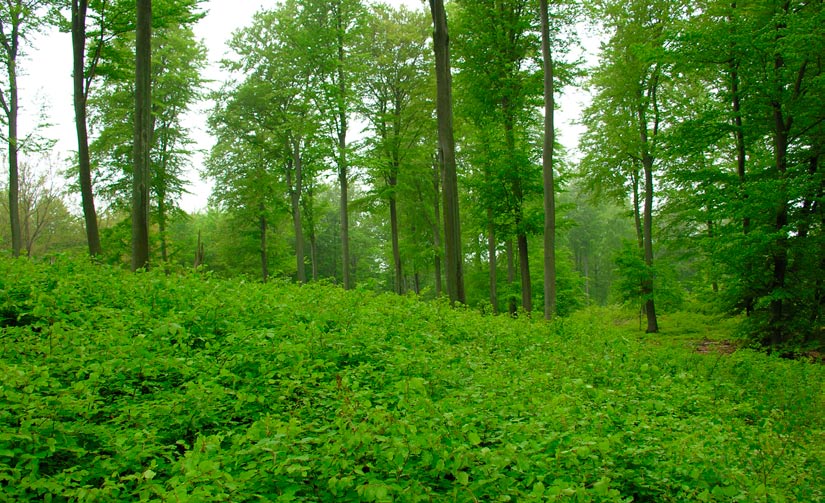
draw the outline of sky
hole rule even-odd
[[[38,112],[42,109],[50,126],[41,133],[57,141],[53,158],[63,159],[76,149],[76,141],[72,100],[72,59],[70,34],[54,31],[33,38],[22,66],[23,74],[20,80],[21,111],[20,130],[23,135],[31,133],[37,124]],[[218,86],[224,78],[217,63],[226,53],[226,43],[234,31],[248,24],[254,13],[266,6],[273,6],[273,0],[208,0],[204,5],[206,15],[195,28],[195,34],[207,46],[209,62],[205,75],[206,79],[214,81],[213,86]],[[569,149],[574,149],[581,129],[574,122],[585,98],[580,94],[570,94],[560,101],[562,105],[556,120],[562,143]],[[183,210],[190,212],[206,209],[211,184],[201,179],[199,174],[203,161],[203,154],[196,154],[192,160],[192,167],[187,177],[190,181],[189,192],[179,201]],[[207,151],[214,143],[205,128],[210,103],[201,103],[189,114],[187,122],[196,143],[196,149]],[[428,8],[423,0],[383,0],[394,5],[404,5],[415,10]]]

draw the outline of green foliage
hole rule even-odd
[[[744,350],[731,354],[699,354],[674,345],[662,346],[626,335],[607,310],[593,310],[550,324],[525,318],[492,317],[403,297],[316,285],[260,284],[196,274],[168,277],[157,271],[137,275],[60,257],[52,265],[0,258],[0,501],[399,501],[544,501],[615,502],[644,501],[825,501],[824,368]]]

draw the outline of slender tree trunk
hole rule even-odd
[[[429,0],[434,28],[433,40],[436,65],[438,130],[440,158],[444,171],[444,209],[447,288],[451,302],[466,303],[463,272],[463,255],[461,247],[461,237],[454,140],[448,25],[443,0]]]
[[[650,152],[648,126],[644,105],[640,105],[638,111],[639,130],[642,149],[642,163],[644,178],[644,210],[642,226],[643,248],[644,261],[647,269],[642,284],[642,292],[645,298],[644,309],[647,320],[646,333],[655,333],[659,331],[654,302],[653,254],[652,235],[653,189],[653,174],[654,160]],[[656,85],[654,76],[654,81],[647,97],[653,102],[654,109],[656,109]],[[658,131],[658,116],[654,121],[654,138]]]
[[[521,285],[522,308],[528,313],[532,311],[532,289],[529,266],[528,242],[526,232],[523,227],[523,204],[524,198],[522,182],[522,169],[516,162],[516,152],[513,111],[507,99],[502,101],[502,109],[504,117],[505,140],[510,161],[512,181],[512,189],[516,207],[514,209]]]
[[[771,285],[771,293],[781,292],[785,288],[788,265],[788,241],[786,227],[788,223],[788,207],[786,183],[788,140],[788,127],[780,104],[774,103],[774,133],[775,167],[780,185],[776,195],[775,218],[774,228],[778,236],[771,255],[773,266]],[[771,340],[770,344],[775,345],[785,341],[787,330],[784,326],[785,316],[785,306],[782,297],[774,296],[770,302],[770,318],[769,323]],[[779,62],[776,69],[780,68]]]
[[[267,221],[265,213],[265,207],[262,202],[259,207],[260,214],[259,217],[260,239],[260,250],[261,266],[262,282],[267,282],[269,274],[268,273],[268,262],[267,239]]]
[[[338,88],[338,148],[339,152],[338,173],[340,192],[341,236],[342,258],[342,278],[344,288],[348,290],[354,286],[351,274],[351,267],[349,234],[348,195],[348,175],[347,144],[346,139],[348,124],[346,105],[347,93],[344,68],[345,58],[343,17],[340,6],[336,11],[336,19],[338,34],[338,64],[337,68]]]
[[[739,62],[732,50],[732,56],[729,66],[731,101],[733,116],[734,134],[736,157],[737,173],[740,187],[741,201],[745,208],[742,219],[742,234],[746,236],[750,233],[750,218],[748,212],[748,194],[746,186],[746,147],[741,104],[739,69]],[[746,291],[743,301],[747,317],[752,314],[754,309],[754,300],[750,293],[751,289],[753,264],[748,260],[744,265],[745,271]],[[737,2],[731,2],[731,14],[728,18],[729,23],[733,25],[733,13],[737,8]],[[735,43],[732,49],[736,50]]]
[[[432,224],[433,246],[433,256],[435,283],[435,294],[436,298],[441,297],[443,288],[442,285],[442,269],[441,246],[441,235],[439,225],[441,221],[440,210],[440,201],[441,193],[440,186],[441,176],[440,163],[434,158],[433,167],[433,182],[434,196],[433,200],[434,216]]]
[[[718,293],[719,289],[718,281],[717,281],[715,269],[715,261],[712,254],[710,258],[711,270],[709,274],[713,293]],[[708,219],[706,223],[707,231],[708,238],[712,240],[715,236],[714,229],[714,224],[712,220]]]
[[[544,316],[548,321],[556,314],[556,295],[555,240],[556,225],[555,220],[555,206],[553,152],[555,138],[554,123],[554,64],[550,47],[550,43],[547,0],[540,0],[540,7],[542,50],[544,73],[544,89],[545,123],[543,149],[544,229]]]
[[[73,98],[75,117],[76,134],[78,142],[78,158],[79,178],[81,193],[81,203],[84,216],[86,234],[89,254],[94,257],[102,253],[92,185],[90,158],[88,140],[87,113],[87,105],[88,91],[91,80],[91,75],[85,76],[86,20],[88,5],[88,0],[72,0],[72,33],[73,55],[73,85],[74,89]]]
[[[495,227],[493,209],[488,206],[487,211],[488,228],[487,233],[488,263],[489,287],[489,300],[494,314],[498,312],[497,284],[497,261]]]
[[[397,200],[395,191],[397,186],[397,166],[396,161],[393,161],[393,167],[390,175],[387,180],[387,182],[390,188],[389,201],[391,232],[391,240],[394,270],[394,279],[395,293],[400,295],[404,293],[404,286],[401,256],[400,254],[399,231],[397,208]]]
[[[19,104],[17,74],[17,62],[19,50],[21,18],[23,14],[15,10],[20,7],[19,2],[9,2],[8,6],[10,17],[7,26],[5,21],[0,23],[0,32],[3,51],[5,55],[9,94],[7,102],[5,95],[0,95],[0,104],[5,115],[8,135],[7,139],[9,178],[8,196],[9,200],[9,211],[13,256],[18,258],[23,247],[23,243],[19,204],[18,139],[18,120]]]
[[[198,230],[197,241],[193,269],[197,269],[204,264],[205,258],[205,254],[204,245],[202,241],[201,230]]]
[[[506,242],[507,268],[507,281],[509,294],[508,295],[508,312],[511,316],[516,314],[517,310],[517,304],[515,298],[512,293],[515,280],[515,263],[514,248],[512,239],[508,239]]]
[[[18,133],[17,128],[19,105],[16,72],[16,57],[9,60],[9,81],[10,91],[9,108],[7,116],[8,120],[8,141],[9,193],[9,211],[11,227],[12,253],[14,257],[19,257],[22,249],[22,235],[19,211],[19,183],[18,160]]]
[[[165,193],[159,193],[158,198],[157,218],[158,220],[158,230],[160,237],[161,259],[168,272],[168,250],[167,227],[167,209],[165,199]]]
[[[653,296],[653,279],[652,275],[653,261],[652,230],[653,179],[652,175],[653,163],[653,159],[646,153],[643,160],[645,181],[644,216],[643,223],[644,245],[644,258],[647,270],[642,286],[643,293],[646,297],[645,304],[645,312],[647,319],[647,333],[658,333],[659,329],[658,324]]]
[[[293,226],[295,237],[296,278],[299,283],[306,283],[306,273],[304,261],[304,242],[300,200],[301,193],[303,189],[303,171],[302,160],[300,150],[300,140],[294,140],[291,145],[292,157],[287,168],[287,183],[289,187]],[[294,181],[292,175],[294,168]]]
[[[633,198],[634,226],[636,233],[638,249],[643,251],[644,245],[644,240],[641,211],[641,207],[638,171],[631,171],[631,177],[633,193]]]
[[[136,66],[134,160],[132,215],[132,270],[149,267],[149,183],[151,132],[151,39],[152,5],[151,0],[136,0],[137,19],[136,38]]]

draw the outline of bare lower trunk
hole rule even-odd
[[[79,180],[81,192],[81,204],[84,216],[86,234],[89,253],[93,257],[99,255],[102,251],[99,234],[98,224],[93,195],[87,124],[87,101],[90,79],[85,76],[86,24],[86,16],[88,5],[88,0],[72,0],[73,82],[74,89],[73,98],[75,117],[76,134],[78,142],[78,162]]]
[[[461,237],[454,139],[448,25],[443,0],[429,0],[434,27],[434,49],[436,64],[438,130],[440,159],[443,166],[444,180],[444,212],[447,288],[451,302],[466,303],[463,272],[463,255],[461,247]]]
[[[392,193],[389,197],[390,220],[391,228],[391,239],[393,260],[395,293],[400,295],[404,293],[403,275],[401,258],[400,253],[399,236],[397,206],[397,201],[394,191],[398,181],[394,177],[390,177],[390,185]]]
[[[556,314],[556,303],[555,234],[556,230],[555,215],[555,208],[553,150],[555,137],[554,124],[554,67],[550,44],[547,0],[540,0],[540,7],[542,50],[544,73],[544,89],[545,123],[543,147],[543,178],[544,200],[544,315],[545,319],[550,319]]]
[[[132,270],[149,267],[149,203],[150,181],[149,177],[150,165],[151,127],[151,32],[152,10],[151,0],[137,0],[136,63],[134,161],[132,215]]]
[[[495,232],[494,218],[492,208],[487,208],[488,228],[487,240],[488,256],[489,286],[489,300],[492,307],[493,313],[497,313],[498,309],[497,287],[497,260]]]
[[[522,285],[521,291],[522,293],[522,308],[528,313],[532,311],[532,291],[529,264],[528,243],[526,234],[521,233],[517,236],[519,259],[519,266]]]
[[[268,264],[267,241],[267,220],[264,211],[263,205],[261,205],[260,210],[259,222],[260,234],[260,250],[261,266],[262,282],[266,282],[268,279]]]
[[[516,300],[512,293],[515,279],[515,265],[514,248],[512,239],[508,239],[506,242],[507,266],[507,281],[509,293],[508,296],[508,313],[513,316],[517,311],[517,305]]]
[[[439,225],[441,221],[440,210],[440,183],[441,177],[439,163],[437,161],[433,163],[433,179],[434,197],[433,201],[434,215],[434,219],[432,223],[433,247],[434,277],[435,275],[435,294],[438,299],[442,294],[442,269],[441,246],[441,241]]]

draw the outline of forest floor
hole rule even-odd
[[[165,276],[162,271],[137,274],[66,258],[47,264],[0,259],[0,502],[46,501],[331,502],[435,502],[520,501],[634,502],[825,501],[825,367],[739,347],[734,323],[690,313],[663,315],[660,335],[643,334],[634,318],[611,308],[593,308],[553,321],[487,315],[413,297],[276,281],[266,284],[194,274]]]

